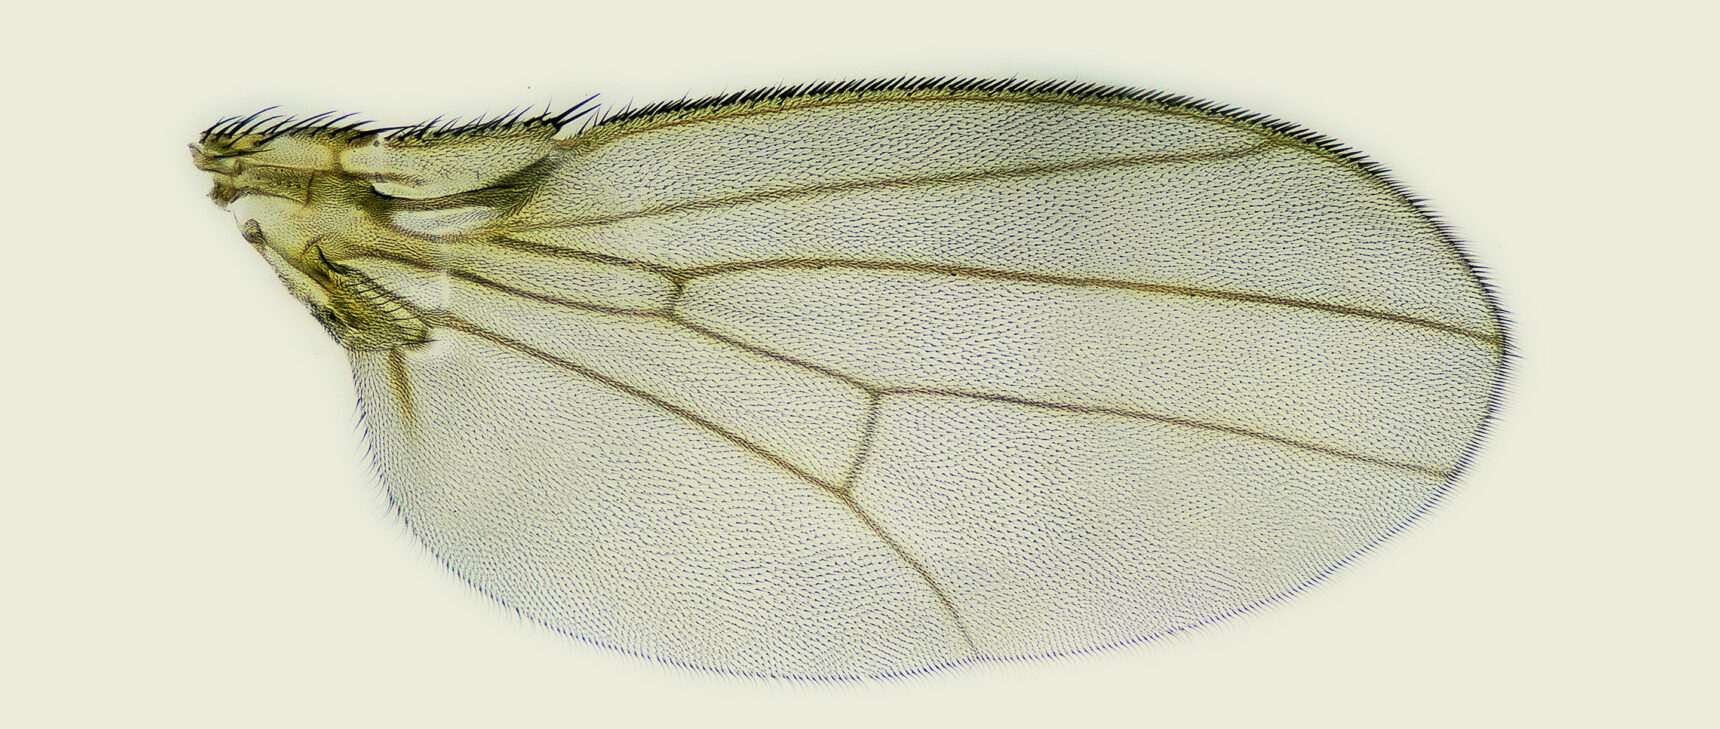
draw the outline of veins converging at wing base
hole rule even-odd
[[[442,198],[392,199],[378,193],[366,204],[368,181],[342,172],[304,172],[302,206],[312,206],[312,192],[326,188],[321,197],[349,198],[366,213],[371,232],[342,236],[346,256],[386,260],[457,279],[501,293],[560,307],[616,315],[658,318],[739,351],[797,367],[865,391],[873,402],[892,395],[925,395],[972,399],[1054,410],[1136,418],[1251,437],[1377,466],[1415,472],[1439,479],[1449,478],[1450,470],[1376,457],[1263,431],[1126,408],[1057,402],[964,388],[903,387],[875,381],[701,324],[682,314],[677,308],[690,283],[709,277],[750,272],[831,269],[920,274],[941,277],[1134,292],[1140,294],[1229,301],[1305,310],[1325,315],[1406,325],[1468,338],[1499,349],[1499,336],[1434,320],[1381,311],[1237,291],[1086,276],[1071,276],[936,263],[826,258],[778,258],[678,267],[522,240],[518,234],[540,229],[600,226],[624,220],[665,216],[867,189],[929,187],[1154,165],[1196,163],[1253,156],[1282,145],[1281,141],[1265,137],[1255,143],[1225,150],[1071,160],[801,186],[639,209],[609,216],[530,224],[511,222],[506,214],[478,216],[487,221],[463,233],[441,236],[409,231],[392,222],[389,208],[436,210]],[[439,251],[492,248],[553,260],[567,258],[634,270],[666,280],[672,292],[668,301],[648,308],[571,300],[513,285],[441,260]],[[327,287],[337,293],[350,289],[371,299],[401,300],[396,296],[385,296],[367,280],[355,277],[353,285]],[[488,194],[521,187],[518,179],[503,176],[480,189]],[[404,400],[410,400],[405,374],[394,378]],[[747,449],[786,463],[786,459],[753,444]],[[503,201],[471,201],[503,204],[502,209],[478,205],[501,214],[510,207]],[[848,482],[861,465],[857,457],[848,467]],[[406,311],[405,320],[431,313]],[[452,195],[465,200],[471,191]],[[394,338],[406,344],[422,340]],[[845,482],[832,490],[846,491]]]
[[[669,321],[686,330],[749,354],[785,363],[824,377],[840,380],[869,394],[873,413],[883,397],[919,395],[988,401],[1055,411],[1127,417],[1254,438],[1369,465],[1415,473],[1439,480],[1450,479],[1451,470],[1382,458],[1247,428],[1125,408],[1061,403],[962,389],[899,387],[868,380],[833,368],[734,337],[678,314],[673,305],[657,310],[624,309],[568,300],[510,286],[478,274],[404,259],[374,250],[368,256],[416,267],[508,295],[558,307],[604,314]],[[680,408],[670,407],[653,396],[648,399],[764,458],[831,493],[846,493],[863,461],[859,458],[852,461],[846,478],[836,481],[817,478],[780,456]],[[587,377],[592,377],[639,398],[649,394],[565,360],[444,314],[425,312],[426,317],[485,337]],[[839,267],[927,272],[928,267],[878,265],[855,262],[819,261],[789,261],[746,264],[744,270],[766,270],[774,268]],[[695,278],[738,270],[735,265],[704,269],[675,270],[650,266],[675,282],[678,293]],[[1125,282],[1069,283],[1026,277],[1034,282],[1081,286],[1110,287],[1180,295],[1206,295],[1144,288]],[[942,275],[1021,280],[1020,275],[1007,272],[931,271]],[[1473,339],[1486,340],[1477,333],[1455,332]],[[1215,296],[1219,298],[1259,301],[1241,296]],[[1402,323],[1401,318],[1382,316],[1382,320]],[[1451,328],[1444,325],[1428,327],[1443,332]],[[1329,307],[1306,307],[1329,312]]]
[[[1038,164],[1004,166],[940,174],[927,174],[779,188],[743,194],[643,207],[622,212],[542,222],[504,221],[478,234],[476,244],[502,246],[525,253],[553,257],[568,257],[635,267],[681,282],[696,275],[782,268],[815,268],[836,267],[888,271],[901,271],[1071,286],[1111,288],[1161,294],[1260,303],[1325,312],[1336,315],[1396,322],[1463,336],[1502,350],[1504,343],[1500,335],[1427,318],[1380,310],[1243,291],[1088,276],[1072,276],[935,263],[805,257],[726,262],[699,266],[680,267],[651,263],[527,240],[531,233],[601,227],[629,221],[680,216],[769,202],[778,202],[858,191],[963,185],[968,183],[1048,176],[1166,164],[1183,164],[1242,159],[1283,147],[1283,142],[1269,138],[1242,148],[1178,154],[1160,154]]]
[[[1266,139],[1251,145],[1223,151],[1100,159],[1049,164],[1017,165],[944,174],[920,175],[796,187],[645,208],[617,214],[549,223],[519,223],[502,214],[471,230],[424,242],[446,251],[499,250],[548,263],[567,260],[631,270],[661,278],[673,290],[670,299],[650,305],[625,306],[577,300],[504,282],[485,274],[447,263],[382,249],[356,250],[355,254],[415,267],[506,294],[560,307],[613,315],[659,318],[748,354],[790,364],[866,391],[873,400],[892,395],[933,395],[983,400],[1064,411],[1130,417],[1245,436],[1381,467],[1409,471],[1442,480],[1450,477],[1451,470],[1373,456],[1264,431],[1127,408],[1059,403],[958,388],[907,388],[876,382],[699,324],[677,311],[678,302],[692,282],[711,276],[748,272],[833,269],[921,274],[942,277],[1121,291],[1142,294],[1266,305],[1350,319],[1403,325],[1462,337],[1499,351],[1502,347],[1500,336],[1440,321],[1391,312],[1240,291],[1089,276],[1073,276],[973,266],[899,261],[825,258],[788,258],[733,261],[707,265],[673,266],[527,240],[521,235],[536,230],[601,226],[625,220],[666,216],[862,189],[955,185],[984,180],[1056,175],[1071,172],[1248,157],[1282,145],[1280,141]],[[434,200],[409,202],[415,210]],[[850,464],[850,474],[859,467],[858,461]],[[761,456],[781,458],[758,449]]]
[[[897,387],[866,381],[835,369],[744,341],[679,315],[672,306],[658,311],[624,310],[558,299],[511,287],[472,273],[425,265],[424,269],[507,296],[523,298],[546,305],[615,316],[671,322],[684,329],[747,354],[786,363],[823,377],[834,378],[866,392],[868,399],[861,438],[847,471],[839,480],[822,477],[748,436],[650,391],[575,361],[465,320],[455,314],[439,311],[421,312],[432,325],[474,336],[601,384],[690,422],[833,497],[924,581],[976,656],[981,654],[950,591],[940,584],[936,576],[858,503],[852,491],[876,436],[880,406],[886,398],[901,396],[936,397],[991,402],[1050,411],[1137,419],[1252,438],[1376,467],[1409,472],[1440,482],[1451,479],[1451,471],[1369,456],[1262,432],[1179,417],[1117,408],[1083,406],[1033,400],[978,391]],[[677,276],[683,286],[700,277],[721,273],[716,271],[682,271]],[[410,403],[403,394],[402,408],[411,408]],[[398,385],[409,393],[409,384],[403,381]]]
[[[693,425],[670,432],[798,480],[839,502],[935,594],[972,656],[984,656],[957,605],[965,579],[878,500],[890,498],[898,466],[923,467],[916,437],[931,440],[930,457],[959,471],[984,467],[990,451],[963,458],[940,417],[962,418],[984,448],[1008,448],[1011,470],[1049,435],[1100,426],[1130,437],[1111,445],[1182,468],[1221,449],[1266,455],[1263,465],[1320,481],[1333,471],[1442,491],[1461,467],[1494,405],[1506,342],[1491,295],[1438,221],[1368,162],[1329,141],[1261,117],[1165,95],[1065,84],[893,82],[770,92],[620,114],[566,139],[551,139],[573,112],[532,120],[515,111],[472,125],[429,124],[383,131],[254,115],[212,126],[193,154],[215,177],[219,205],[252,196],[236,213],[251,239],[369,371],[359,391],[368,406],[392,402],[411,446],[421,407],[440,408],[441,390],[413,390],[436,381],[439,367],[497,354],[560,386],[599,385],[578,399],[611,407],[603,387],[646,406],[647,422]],[[972,144],[945,156],[903,153],[923,128],[870,123],[823,135],[826,148],[767,140],[792,120],[869,102],[932,102],[918,112],[943,124],[957,107],[993,114],[1009,104],[1061,105],[1043,119],[1095,121],[1057,151],[1034,145],[1058,132],[945,124]],[[1331,207],[1272,192],[1290,156],[1306,153],[1316,167],[1360,182],[1340,231],[1371,240],[1333,240],[1301,225]],[[1186,198],[1140,190],[1188,190],[1185,165],[1234,161],[1201,180],[1248,191],[1208,222],[1237,236],[1193,234],[1156,213],[1197,208]],[[1120,110],[1174,116],[1166,134],[1121,135],[1095,119]],[[1390,253],[1389,225],[1370,227],[1381,208],[1414,220],[1411,267]],[[976,200],[997,205],[994,218],[944,219],[943,235],[919,237],[951,203]],[[1282,202],[1279,221],[1304,239],[1255,237],[1262,203]],[[1264,249],[1283,277],[1231,276]],[[439,335],[465,349],[445,362],[415,361]],[[964,602],[989,644],[985,608]],[[1026,221],[1007,235],[984,230],[1004,219]],[[1206,121],[1230,128],[1222,133],[1183,132]],[[382,326],[422,325],[422,337],[394,333]],[[1151,253],[1082,263],[1120,250]],[[861,303],[826,319],[831,303]],[[984,418],[1015,436],[999,441]],[[586,154],[627,137],[638,143]],[[583,441],[555,437],[552,450]],[[740,131],[727,138],[702,123]]]

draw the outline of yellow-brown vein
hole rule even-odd
[[[714,434],[782,469],[786,472],[819,488],[842,504],[869,530],[919,575],[954,622],[958,631],[971,650],[978,654],[977,647],[954,602],[926,567],[913,557],[872,518],[846,491],[842,485],[830,483],[743,437],[687,409],[656,396],[649,392],[607,376],[574,362],[478,326],[452,315],[443,313],[427,313],[428,318],[438,325],[478,337],[594,381],[662,409]]]
[[[1107,288],[1155,294],[1213,299],[1290,307],[1339,315],[1399,323],[1460,336],[1498,348],[1504,347],[1500,335],[1478,331],[1440,321],[1389,312],[1255,293],[1094,277],[1066,276],[942,264],[834,259],[791,258],[757,261],[735,262],[692,267],[674,267],[628,260],[617,257],[503,237],[484,241],[484,243],[528,254],[621,266],[663,275],[680,285],[699,276],[760,270],[791,269],[842,268],[920,273],[1076,287]]]
[[[1226,290],[1089,277],[1063,276],[952,265],[835,259],[779,259],[775,260],[727,263],[668,270],[688,278],[725,273],[779,269],[840,268],[920,273],[1065,286],[1114,289],[1156,294],[1204,298],[1291,307],[1334,314],[1407,324],[1469,338],[1498,348],[1503,346],[1499,336],[1433,320],[1388,312],[1274,296]]]
[[[386,251],[368,247],[355,250],[355,257],[376,259],[395,263],[431,273],[442,274],[496,291],[556,306],[594,312],[620,315],[665,316],[666,310],[614,307],[562,298],[526,290],[488,278],[482,275],[450,266],[438,266]]]
[[[1449,481],[1450,471],[1417,464],[1381,458],[1246,428],[1130,409],[1047,402],[996,394],[943,389],[897,388],[872,383],[830,367],[801,359],[741,340],[687,319],[675,312],[623,309],[567,300],[523,290],[470,273],[453,269],[442,269],[375,251],[374,256],[431,271],[439,271],[456,278],[503,293],[551,305],[606,314],[667,319],[692,332],[739,350],[784,363],[849,384],[870,394],[875,399],[887,395],[934,395],[1013,404],[1067,412],[1110,415],[1140,419],[1260,439],[1303,450],[1376,466],[1412,472]],[[828,490],[845,492],[860,465],[863,453],[851,463],[842,484],[830,484],[817,479],[814,483]],[[772,462],[785,461],[771,453]]]
[[[1078,163],[1031,165],[937,175],[893,178],[801,187],[667,205],[610,215],[550,223],[505,225],[483,237],[486,243],[538,255],[572,258],[632,267],[684,279],[706,274],[774,268],[845,267],[859,269],[904,271],[1071,286],[1098,287],[1284,306],[1411,325],[1466,337],[1500,349],[1503,345],[1501,336],[1434,320],[1389,312],[1246,292],[1109,279],[1005,271],[968,266],[833,259],[784,259],[717,264],[709,266],[680,268],[627,260],[612,256],[574,250],[508,237],[508,233],[604,225],[634,219],[661,216],[775,200],[864,189],[959,183],[975,180],[1044,174],[1198,158],[1233,158],[1256,154],[1280,144],[1270,139],[1251,147],[1223,152],[1107,159]]]
[[[917,175],[802,186],[661,205],[621,213],[551,222],[497,225],[493,230],[503,235],[532,230],[553,230],[606,225],[634,219],[665,216],[763,202],[856,191],[956,184],[978,181],[1064,174],[1123,167],[1237,159],[1259,154],[1281,145],[1276,140],[1266,139],[1255,144],[1238,149],[1194,153],[1142,155],[1078,161],[1031,164],[937,174]]]
[[[947,397],[1009,403],[1072,413],[1109,415],[1142,419],[1173,425],[1259,439],[1307,451],[1380,467],[1416,473],[1443,481],[1449,481],[1454,475],[1452,471],[1402,461],[1380,458],[1246,428],[1179,417],[1111,407],[1050,403],[1008,396],[929,388],[894,388],[885,390],[883,394]]]
[[[419,435],[418,418],[415,399],[406,366],[405,355],[398,347],[388,350],[386,357],[386,367],[390,384],[399,398],[405,425],[410,436],[415,438]]]
[[[1048,402],[997,394],[949,389],[892,387],[874,384],[829,367],[806,361],[746,342],[685,319],[674,313],[667,317],[694,332],[737,349],[797,366],[815,373],[838,379],[866,391],[876,398],[891,395],[938,396],[1005,403],[1072,413],[1120,416],[1259,439],[1307,451],[1371,465],[1422,474],[1442,480],[1450,480],[1452,472],[1417,464],[1381,458],[1242,427],[1124,408]],[[851,468],[857,470],[866,453],[862,452]],[[870,447],[869,437],[862,443],[865,448]]]

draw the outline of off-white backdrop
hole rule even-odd
[[[23,727],[438,726],[1535,726],[1690,725],[1712,717],[1715,582],[1714,353],[1715,192],[1713,12],[1692,3],[1635,2],[1613,12],[1571,3],[986,3],[582,4],[449,3],[175,3],[11,9],[5,30],[4,235],[3,503],[0,507],[0,725]],[[893,682],[819,686],[733,679],[664,667],[550,635],[464,588],[393,522],[363,463],[346,360],[213,205],[184,148],[214,118],[277,104],[291,111],[354,110],[390,124],[576,100],[596,92],[610,106],[808,81],[905,75],[1053,78],[1161,88],[1247,107],[1328,133],[1380,159],[1454,224],[1489,271],[1517,325],[1515,385],[1494,435],[1457,494],[1420,525],[1317,589],[1277,608],[1179,640],[1070,660],[982,667]]]

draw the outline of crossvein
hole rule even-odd
[[[742,436],[692,411],[663,399],[649,392],[604,375],[579,364],[486,329],[449,314],[428,314],[436,324],[475,336],[592,380],[646,402],[692,423],[767,461],[786,472],[822,490],[844,506],[868,530],[919,576],[952,620],[958,632],[971,651],[978,656],[978,649],[953,600],[924,565],[907,552],[905,548],[885,531],[848,493],[846,485],[828,482]]]

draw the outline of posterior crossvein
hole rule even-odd
[[[587,367],[445,313],[429,314],[437,325],[472,335],[592,380],[660,408],[716,435],[745,451],[755,455],[799,479],[817,487],[848,509],[861,525],[873,534],[922,580],[951,619],[960,636],[976,656],[980,652],[953,600],[929,570],[915,558],[859,505],[848,492],[847,485],[826,481],[745,437],[694,412],[641,389],[595,371]]]

